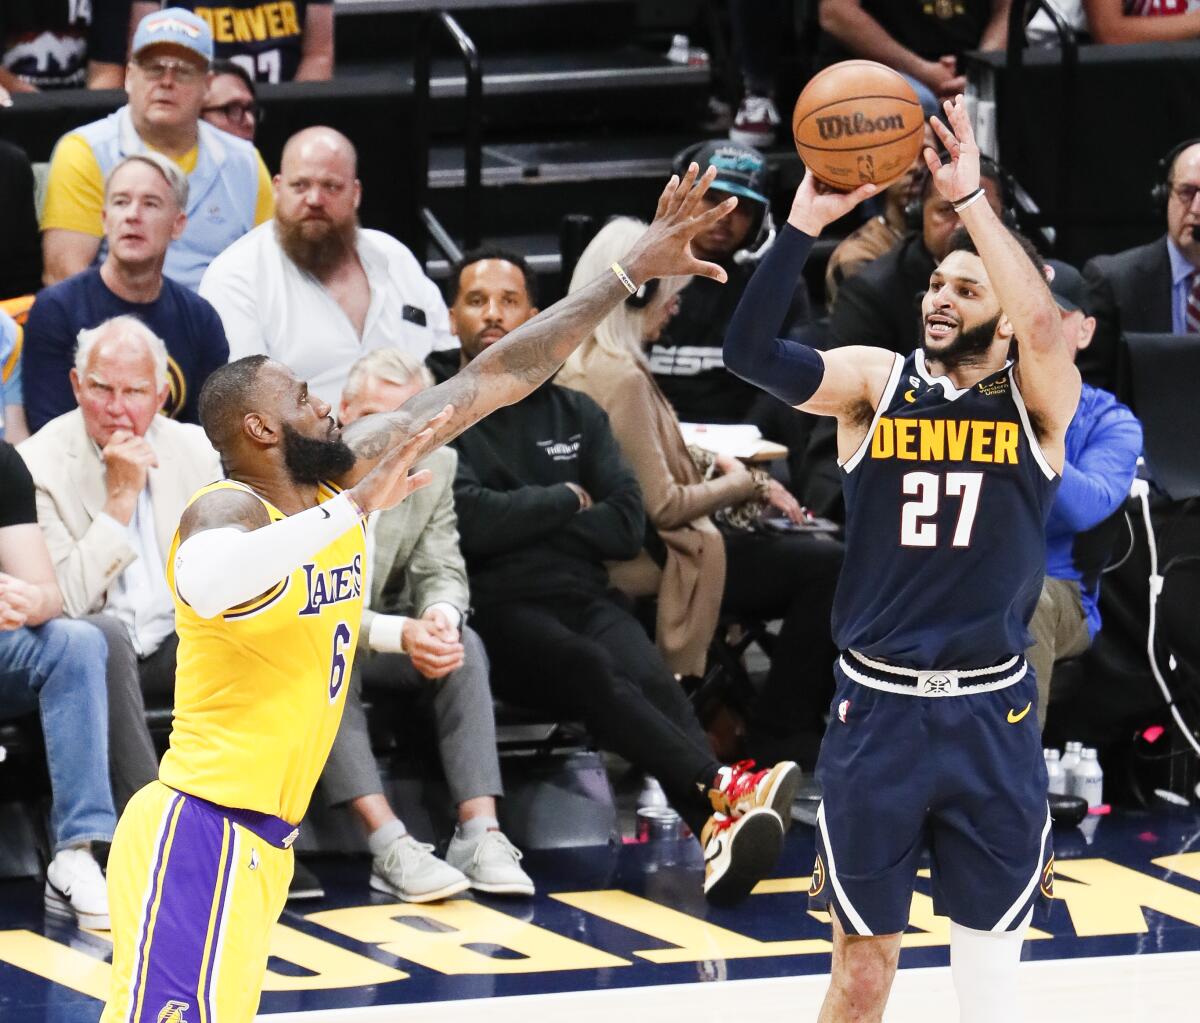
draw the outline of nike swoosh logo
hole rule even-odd
[[[324,507],[320,507],[324,519],[330,519],[330,513]]]
[[[1027,703],[1026,707],[1019,712],[1012,709],[1010,709],[1007,715],[1008,722],[1014,724],[1019,723],[1028,713],[1031,708],[1031,703]]]

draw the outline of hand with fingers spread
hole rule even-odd
[[[865,184],[850,192],[836,190],[819,181],[808,168],[796,192],[788,218],[788,224],[813,237],[818,237],[824,228],[848,213],[860,203],[877,191],[877,186],[871,183]]]
[[[948,125],[936,117],[930,117],[930,124],[949,157],[949,162],[944,164],[932,148],[924,149],[924,158],[938,193],[952,203],[958,203],[974,194],[980,187],[980,154],[967,113],[964,97],[958,94],[951,100],[946,100],[943,105]]]
[[[394,445],[381,456],[373,468],[347,493],[364,514],[395,506],[416,490],[430,483],[433,475],[426,469],[410,473],[411,466],[421,457],[435,432],[450,419],[454,411],[453,406],[447,405],[425,424],[424,428],[409,438],[405,443]]]
[[[727,279],[727,272],[718,264],[697,259],[691,249],[692,239],[736,208],[737,199],[732,197],[709,209],[701,201],[717,174],[717,169],[711,166],[700,176],[698,164],[692,162],[681,180],[673,174],[660,196],[654,220],[623,259],[622,264],[637,285],[653,278],[693,275],[705,276],[724,283]]]

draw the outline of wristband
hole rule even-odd
[[[957,201],[951,203],[953,209],[956,213],[960,213],[984,196],[985,192],[983,188],[979,187],[967,196]]]
[[[636,295],[638,291],[637,287],[624,269],[619,263],[614,261],[610,268],[621,282],[630,295]]]

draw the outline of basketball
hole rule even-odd
[[[803,162],[823,183],[846,192],[868,182],[882,188],[902,175],[919,152],[923,141],[923,111],[913,88],[898,72],[871,60],[849,60],[832,65],[814,76],[805,87],[795,105],[792,119],[794,142]]]

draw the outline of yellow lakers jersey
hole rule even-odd
[[[298,824],[304,814],[338,729],[357,640],[362,611],[365,532],[361,525],[345,533],[261,596],[211,619],[203,619],[177,595],[174,577],[175,551],[180,541],[177,531],[167,563],[168,582],[174,596],[178,637],[174,718],[169,748],[160,765],[160,780],[173,788],[225,806],[255,810]],[[221,481],[202,488],[188,501],[220,488],[250,489],[233,481]],[[340,491],[322,483],[318,500],[328,501]],[[286,516],[263,499],[272,523]]]

